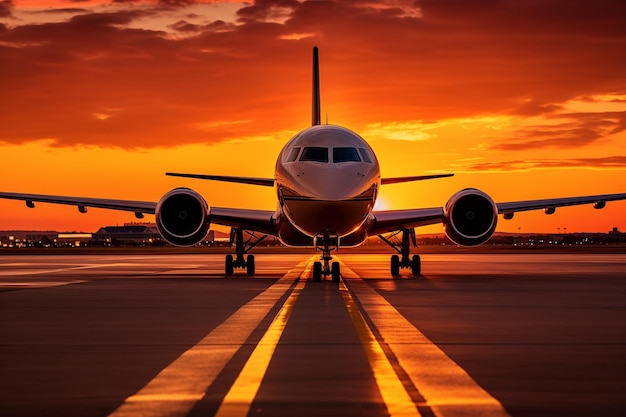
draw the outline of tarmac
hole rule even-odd
[[[421,276],[413,277],[405,269],[398,278],[389,274],[389,255],[338,253],[343,281],[315,283],[310,278],[314,256],[299,254],[257,254],[257,274],[251,278],[239,269],[233,277],[223,276],[224,255],[130,255],[0,256],[0,416],[336,416],[556,416],[626,416],[626,254],[423,254]]]

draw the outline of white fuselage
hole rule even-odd
[[[275,184],[279,202],[278,213],[300,232],[311,237],[345,237],[365,228],[364,224],[370,219],[380,185],[380,168],[375,155],[370,146],[360,136],[346,128],[330,125],[317,125],[301,131],[285,145],[278,157],[275,173]],[[288,238],[280,237],[287,245],[292,244]],[[366,229],[359,232],[366,235]]]

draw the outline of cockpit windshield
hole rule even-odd
[[[354,162],[360,162],[361,160],[358,153],[356,148],[346,147],[334,147],[333,150],[333,163]]]
[[[328,152],[328,148],[322,147],[305,147],[300,157],[300,161],[309,161],[327,163],[329,162]]]
[[[285,160],[285,162],[292,162],[296,161],[301,149],[300,147],[293,147],[289,152]]]

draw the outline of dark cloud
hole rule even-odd
[[[89,9],[73,8],[58,8],[56,9],[49,9],[39,10],[31,12],[31,13],[36,14],[66,14],[87,13]]]
[[[182,20],[170,25],[169,26],[169,27],[179,32],[188,32],[186,33],[198,32],[202,30],[202,26],[190,23],[184,20]]]
[[[227,140],[236,135],[263,135],[273,131],[298,129],[308,122],[310,49],[315,43],[321,47],[323,107],[338,124],[349,119],[357,130],[374,121],[422,120],[426,122],[487,114],[558,115],[561,104],[576,97],[623,92],[626,84],[623,53],[626,48],[626,2],[609,0],[587,1],[472,1],[456,0],[418,1],[421,17],[412,2],[393,1],[373,2],[265,0],[241,7],[236,24],[217,20],[208,23],[192,16],[171,24],[179,37],[155,30],[131,29],[168,8],[184,8],[193,1],[162,1],[152,8],[125,2],[124,10],[108,13],[84,13],[63,22],[0,28],[0,91],[11,108],[0,113],[0,141],[23,141],[53,137],[62,145],[89,143],[117,146],[165,146],[191,142]],[[531,147],[584,146],[614,132],[623,132],[623,114],[594,120],[571,116],[561,118],[561,125],[521,129],[514,141],[497,145],[498,149],[516,150]],[[13,2],[1,1],[0,13],[11,13]],[[223,122],[246,120],[228,127]]]
[[[615,169],[626,168],[626,156],[620,155],[606,157],[592,158],[562,159],[519,160],[490,162],[470,164],[460,168],[470,171],[514,171],[534,169],[567,168],[582,168],[605,169]]]
[[[563,109],[563,106],[558,104],[552,103],[540,103],[535,100],[526,100],[522,105],[521,104],[518,108],[514,109],[513,114],[525,116],[531,116],[554,113],[559,111]]]
[[[158,3],[169,6],[180,7],[185,7],[199,2],[196,0],[158,0]]]
[[[626,130],[626,112],[605,112],[603,113],[573,113],[554,116],[554,118],[563,121],[555,125],[535,126],[518,130],[516,134],[517,138],[510,142],[492,145],[492,149],[507,150],[521,150],[539,148],[572,148],[590,145],[609,136]]]
[[[300,6],[300,2],[293,0],[257,0],[250,6],[244,7],[238,11],[238,16],[244,21],[265,21],[270,20],[283,19],[291,16],[295,10]]]
[[[14,6],[14,4],[12,0],[3,0],[1,1],[0,2],[0,18],[7,18],[12,16],[12,10]]]

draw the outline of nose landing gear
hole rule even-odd
[[[322,251],[322,256],[321,260],[324,262],[316,261],[313,265],[313,282],[319,282],[322,280],[322,276],[326,276],[330,275],[333,282],[340,282],[340,266],[339,262],[329,262],[332,260],[331,251],[338,249],[338,236],[322,235],[315,236],[316,249]]]
[[[225,256],[225,275],[234,275],[234,268],[245,268],[247,275],[255,275],[255,259],[253,254],[245,256],[248,252],[268,236],[263,234],[261,237],[256,236],[253,232],[245,231],[249,236],[249,238],[246,242],[243,235],[244,229],[240,228],[232,228],[230,235],[230,247],[235,243],[235,259],[231,253]]]
[[[417,247],[417,243],[414,229],[403,229],[392,234],[389,238],[395,238],[400,233],[402,233],[402,238],[400,242],[394,242],[381,235],[377,236],[400,254],[400,256],[396,255],[392,255],[391,260],[391,274],[394,276],[400,275],[400,268],[410,268],[413,275],[417,276],[421,274],[421,261],[420,256],[416,254],[411,257],[410,252],[410,244],[412,243],[414,247]]]

